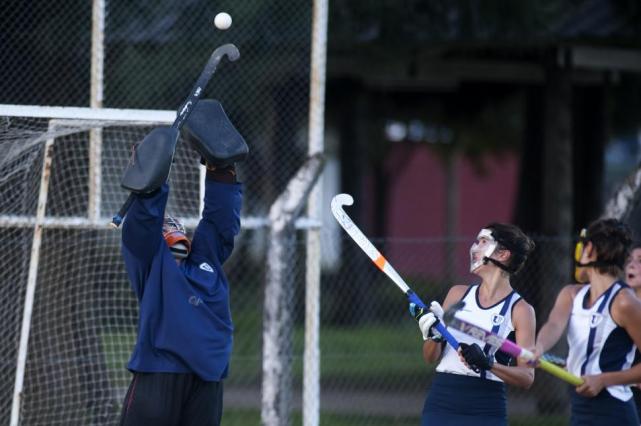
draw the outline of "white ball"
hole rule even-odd
[[[214,21],[214,24],[217,28],[221,30],[225,30],[229,28],[232,24],[232,20],[231,16],[227,13],[223,12],[216,14]]]

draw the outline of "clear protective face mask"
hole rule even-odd
[[[483,228],[479,233],[476,240],[470,249],[470,272],[472,272],[484,264],[484,258],[489,258],[494,252],[498,245],[498,244],[492,235],[492,230]]]

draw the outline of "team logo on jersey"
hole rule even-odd
[[[494,326],[498,326],[502,324],[504,322],[505,318],[505,317],[499,314],[493,314],[491,318],[492,325]]]
[[[591,315],[590,322],[590,327],[593,328],[597,327],[600,322],[602,321],[603,317],[602,315],[598,313],[595,313]]]
[[[214,271],[212,267],[208,264],[209,263],[204,262],[199,265],[199,267],[200,269],[205,271],[213,273]]]
[[[189,297],[188,302],[193,305],[196,306],[198,306],[203,303],[202,299],[196,296],[193,295]]]

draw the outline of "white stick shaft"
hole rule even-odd
[[[406,294],[410,289],[409,286],[385,258],[375,247],[355,224],[343,209],[343,205],[353,205],[353,198],[347,194],[338,194],[332,199],[331,208],[333,214],[337,221],[349,235],[368,256],[378,268],[382,271]]]

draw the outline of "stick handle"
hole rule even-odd
[[[575,386],[583,384],[583,380],[579,377],[556,365],[544,359],[539,359],[537,367],[538,367],[551,374]],[[528,350],[522,348],[510,341],[506,339],[499,349],[510,354],[515,354],[520,358],[530,361],[534,361],[534,354]]]
[[[539,367],[545,371],[575,386],[583,385],[583,380],[564,369],[550,362],[543,359],[539,359]]]
[[[436,328],[450,345],[457,351],[459,344],[455,337],[448,331],[440,320],[435,326]],[[424,309],[429,309],[415,293],[410,289],[406,293],[408,298],[410,302],[414,303],[420,307]]]
[[[127,212],[134,200],[135,195],[131,191],[128,197],[121,207],[117,214],[113,216],[112,221],[110,224],[113,228],[118,228],[121,224]]]
[[[456,329],[462,332],[486,343],[516,358],[520,358],[529,361],[534,361],[534,354],[530,351],[521,347],[515,343],[492,332],[468,322],[454,316],[455,311],[450,309],[445,315],[451,328]],[[537,367],[575,386],[581,385],[583,380],[562,368],[544,359],[538,359]]]

